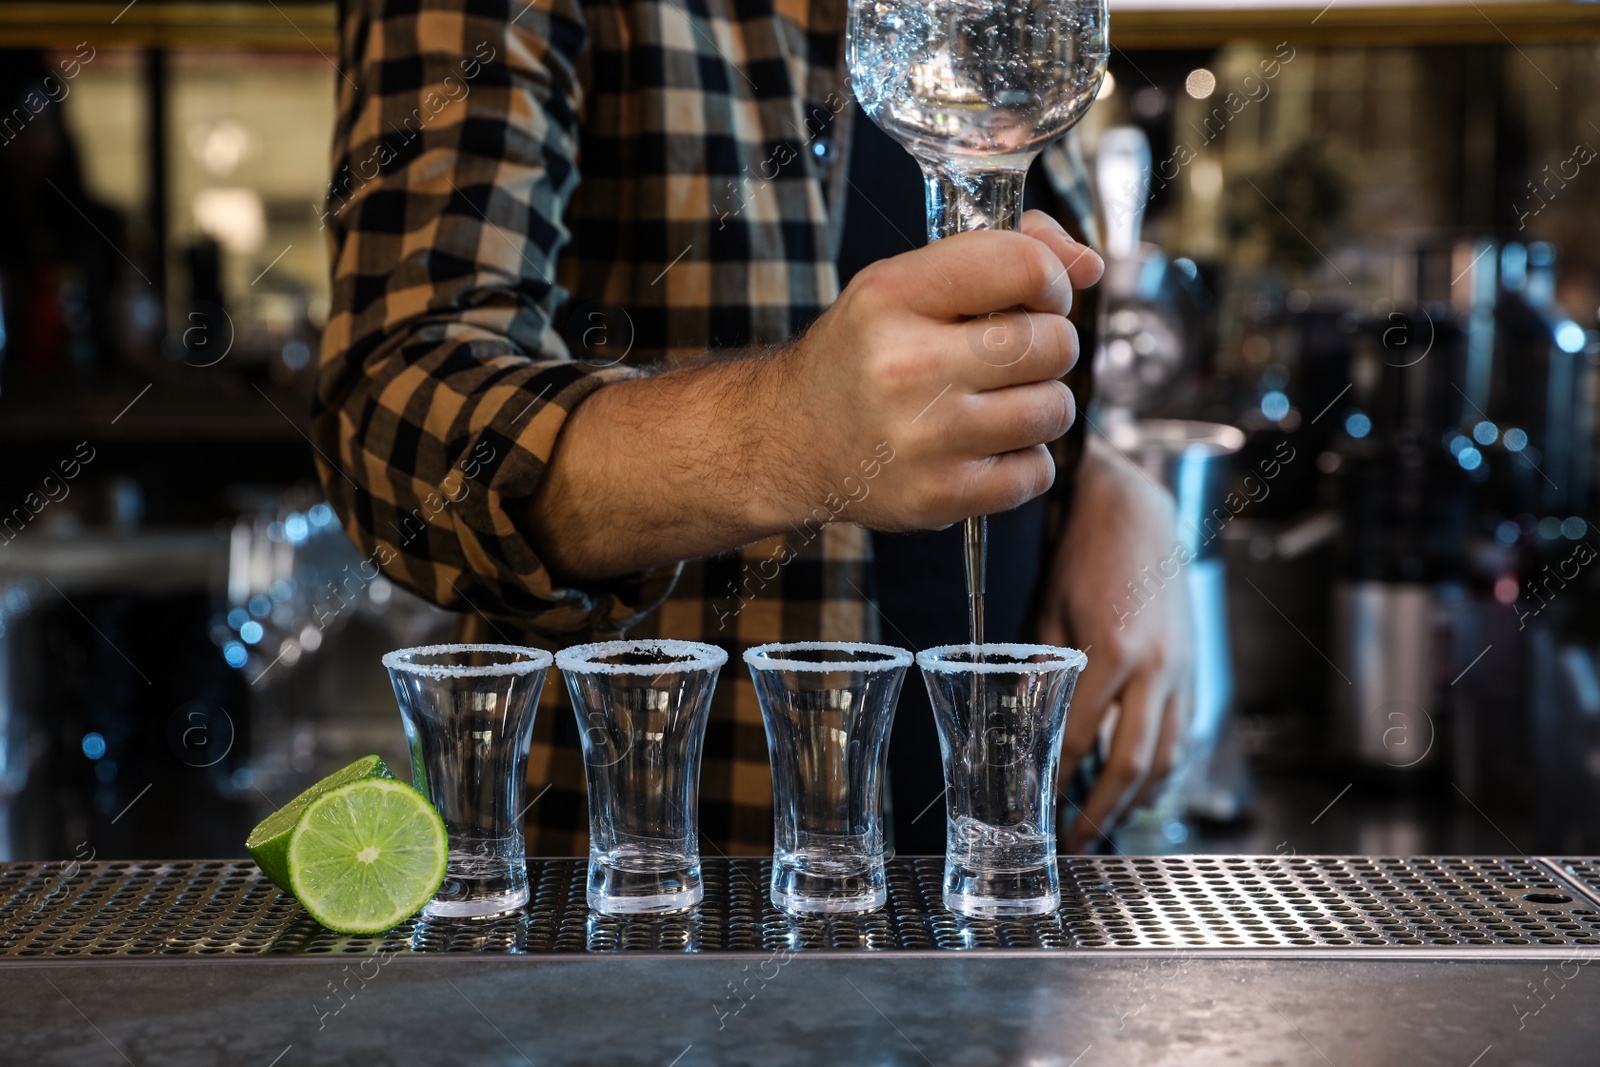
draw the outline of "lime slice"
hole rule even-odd
[[[262,870],[282,890],[292,893],[286,858],[290,836],[303,811],[316,798],[333,789],[357,780],[369,777],[394,778],[392,773],[378,755],[369,755],[354,762],[317,782],[266,818],[253,829],[246,842],[246,848]]]
[[[409,785],[394,780],[372,777],[351,782],[318,796],[305,809],[291,835],[286,856],[291,890],[312,917],[329,929],[348,934],[369,935],[385,931],[414,914],[433,896],[445,877],[448,854],[447,832],[442,819],[424,796]]]

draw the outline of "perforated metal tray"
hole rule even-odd
[[[1557,866],[1566,879],[1587,893],[1591,900],[1600,905],[1600,858],[1582,858],[1567,857],[1550,861]]]
[[[888,864],[889,902],[880,912],[852,918],[795,920],[776,910],[767,898],[770,860],[706,860],[706,900],[694,913],[675,917],[619,919],[595,915],[584,904],[585,863],[575,859],[530,859],[533,898],[521,915],[481,923],[406,921],[381,937],[345,937],[323,929],[247,861],[28,863],[0,865],[0,962],[64,958],[300,956],[324,954],[536,953],[541,954],[823,951],[1057,950],[1198,952],[1367,951],[1526,953],[1592,951],[1600,942],[1600,860],[1467,857],[1073,857],[1061,861],[1063,907],[1054,916],[1018,921],[970,922],[940,906],[941,859],[899,857]]]

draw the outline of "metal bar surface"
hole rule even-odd
[[[1187,856],[1179,857],[1070,857],[1061,859],[1062,907],[1053,916],[975,922],[950,913],[941,904],[942,860],[898,857],[888,865],[888,905],[866,915],[796,918],[783,914],[769,900],[770,860],[705,860],[706,900],[690,915],[608,918],[585,905],[582,859],[530,859],[531,902],[518,914],[483,922],[408,920],[382,936],[352,938],[323,929],[246,860],[0,864],[0,967],[47,961],[77,960],[475,955],[542,955],[567,959],[647,954],[879,954],[939,956],[957,953],[1158,955],[1174,952],[1247,957],[1292,953],[1302,958],[1359,955],[1556,959],[1600,951],[1600,860],[1512,857],[1368,857]]]

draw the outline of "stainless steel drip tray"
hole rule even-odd
[[[1062,907],[1055,915],[1027,920],[970,922],[940,906],[941,859],[899,857],[888,864],[889,904],[868,916],[794,920],[775,909],[767,896],[770,860],[722,859],[705,861],[706,900],[695,912],[681,916],[621,919],[595,915],[584,905],[585,862],[569,858],[529,860],[533,899],[522,913],[494,921],[437,923],[411,919],[380,937],[346,937],[323,929],[247,861],[0,863],[0,964],[81,959],[239,958],[536,954],[570,959],[601,956],[800,952],[810,956],[962,952],[1244,956],[1383,954],[1436,958],[1589,956],[1600,947],[1600,859],[1473,857],[1347,857],[1187,856],[1063,858]]]

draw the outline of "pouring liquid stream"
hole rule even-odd
[[[964,546],[969,615],[969,641],[976,648],[984,643],[984,606],[986,578],[987,522],[984,516],[967,517],[964,524],[965,542]]]
[[[981,662],[984,639],[984,604],[986,580],[987,523],[985,515],[966,518],[964,525],[965,541],[964,545],[969,614],[969,635],[974,662]],[[971,713],[974,722],[982,722],[986,713],[984,675],[980,672],[974,676]],[[985,731],[975,730],[972,736],[983,742],[987,736]],[[979,760],[973,766],[985,766],[987,762],[978,752]]]

